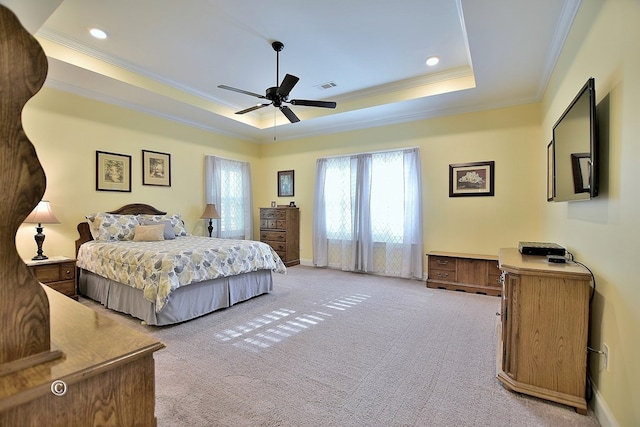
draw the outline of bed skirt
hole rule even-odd
[[[187,321],[223,308],[229,307],[237,303],[271,291],[273,287],[272,271],[268,270],[261,270],[230,277],[222,278],[195,283],[179,288],[171,294],[170,299],[160,312],[155,312],[155,304],[144,299],[142,291],[138,289],[111,280],[82,269],[80,269],[78,279],[79,293],[100,303],[110,309],[131,315],[151,325],[163,326]]]

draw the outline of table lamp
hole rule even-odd
[[[43,254],[42,246],[46,236],[42,233],[43,229],[42,224],[56,224],[60,223],[53,213],[51,209],[49,201],[41,200],[34,209],[24,221],[24,223],[34,223],[38,224],[36,228],[37,233],[34,237],[37,244],[37,255],[31,259],[34,260],[44,260],[49,258]]]
[[[204,213],[202,214],[201,219],[209,219],[208,232],[209,230],[209,237],[212,237],[213,226],[212,223],[212,219],[220,219],[220,217],[216,209],[215,204],[207,204]]]

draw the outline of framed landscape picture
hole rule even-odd
[[[449,164],[449,197],[487,196],[494,196],[494,189],[495,161],[486,161],[484,162],[478,162],[454,164]]]
[[[170,154],[146,150],[142,150],[142,155],[143,185],[162,186],[171,186],[171,161]]]
[[[278,197],[294,197],[294,170],[289,170],[287,171],[278,171]]]
[[[100,151],[96,151],[96,191],[110,191],[131,192],[131,156],[127,155]]]

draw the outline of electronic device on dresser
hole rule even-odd
[[[521,254],[526,255],[534,255],[545,256],[550,255],[565,256],[566,251],[565,248],[555,243],[543,242],[525,242],[521,241],[519,244],[519,250]]]

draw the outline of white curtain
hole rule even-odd
[[[205,156],[205,197],[206,203],[214,203],[221,218],[213,221],[214,229],[212,236],[230,239],[252,239],[253,233],[252,200],[250,166],[248,162],[235,161],[214,156]]]
[[[323,158],[317,160],[313,233],[313,261],[316,266],[410,278],[422,279],[423,272],[421,163],[419,148],[385,152],[367,153],[341,157]]]

